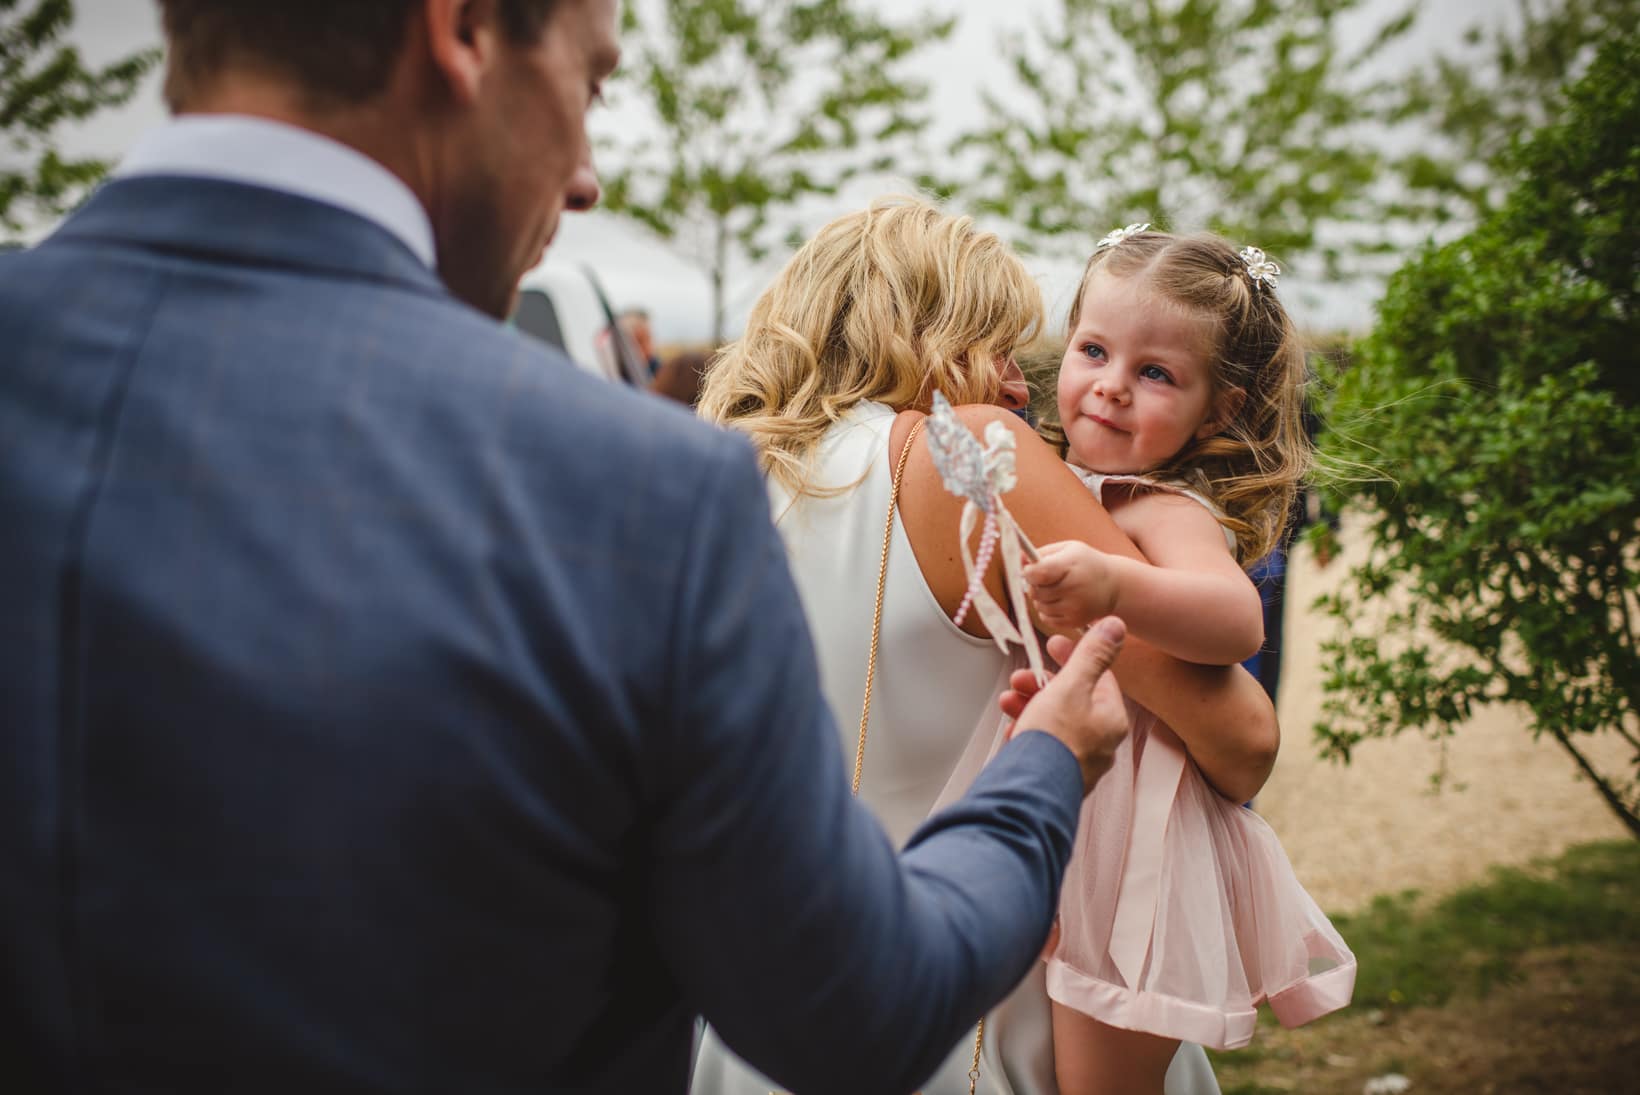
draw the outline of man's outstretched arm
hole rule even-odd
[[[1122,733],[1106,713],[1091,716],[1093,670],[1082,667],[1083,692],[1069,679],[1035,699],[1044,724],[1058,733],[1071,726],[1075,752],[1047,733],[1020,733],[981,775],[969,795],[923,827],[899,857],[869,812],[851,797],[798,598],[769,518],[760,478],[745,453],[733,452],[697,512],[673,639],[677,650],[665,815],[658,823],[654,903],[657,934],[685,994],[737,1052],[788,1089],[904,1093],[926,1078],[975,1019],[1012,989],[1039,951],[1052,918],[1084,788],[1103,771]]]

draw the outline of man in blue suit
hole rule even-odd
[[[809,1092],[906,1092],[1021,975],[1044,940],[1080,802],[1126,729],[1106,665],[1122,635],[1115,623],[1083,642],[1063,674],[1023,709],[1020,732],[966,798],[896,853],[848,793],[803,621],[748,446],[658,402],[603,385],[497,323],[566,208],[594,200],[583,114],[617,59],[613,0],[162,0],[176,121],[143,141],[110,184],[37,250],[0,258],[0,852],[0,1085],[25,1092],[681,1091],[696,1013],[781,1084]]]

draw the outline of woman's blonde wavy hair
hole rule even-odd
[[[1096,251],[1087,264],[1069,316],[1069,336],[1074,338],[1085,291],[1099,270],[1120,278],[1137,278],[1162,301],[1205,319],[1217,330],[1211,356],[1214,397],[1235,386],[1246,393],[1240,409],[1218,434],[1191,442],[1153,475],[1193,482],[1227,513],[1226,526],[1237,535],[1237,561],[1248,566],[1272,550],[1284,535],[1298,487],[1311,470],[1315,453],[1302,419],[1309,378],[1305,342],[1271,286],[1255,285],[1242,258],[1228,241],[1209,234],[1182,236],[1148,230]]]
[[[811,487],[809,480],[815,448],[833,423],[862,401],[879,401],[897,410],[928,407],[936,389],[956,404],[996,402],[1001,390],[1001,365],[1043,322],[1042,294],[1022,263],[996,235],[978,229],[970,217],[951,215],[920,198],[882,198],[825,226],[800,249],[756,303],[741,338],[725,347],[706,375],[698,412],[706,419],[741,430],[752,438],[767,473],[794,494],[835,492]]]

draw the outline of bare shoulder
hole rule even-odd
[[[1199,560],[1203,553],[1233,561],[1220,521],[1201,502],[1171,490],[1139,488],[1135,489],[1109,489],[1105,502],[1117,524],[1134,542],[1150,561],[1159,565],[1168,565],[1168,560],[1183,557]]]
[[[1218,528],[1219,524],[1212,512],[1200,501],[1173,490],[1141,484],[1119,482],[1106,484],[1105,501],[1108,509],[1114,514],[1119,512],[1129,514],[1142,521],[1169,521],[1206,528]]]
[[[1014,489],[1007,494],[1004,502],[1028,537],[1038,545],[1063,540],[1080,540],[1103,550],[1132,556],[1137,554],[1134,545],[1121,531],[1085,485],[1065,463],[1060,454],[1018,416],[1000,406],[968,405],[956,408],[957,418],[980,437],[992,423],[1000,423],[1015,439],[1017,481]]]
[[[1000,423],[1014,439],[1019,484],[1007,497],[1011,507],[1021,492],[1032,493],[1040,486],[1076,497],[1087,494],[1056,454],[1027,423],[1010,411],[992,405],[974,404],[953,407],[956,419],[981,441],[993,423]],[[919,444],[910,455],[907,468],[908,484],[915,479],[938,483],[937,475],[924,445]],[[891,432],[890,449],[896,459],[915,423],[928,417],[918,411],[900,412]]]
[[[1048,491],[1062,498],[1074,498],[1085,503],[1086,490],[1065,465],[1059,454],[1044,441],[1027,422],[1012,412],[998,406],[979,404],[954,407],[957,418],[978,437],[982,438],[993,423],[1000,423],[1014,437],[1018,484],[1007,500],[1011,507],[1025,495]]]
[[[1022,447],[1036,447],[1052,454],[1047,445],[1028,423],[1014,413],[999,406],[987,404],[965,404],[953,408],[957,418],[977,436],[982,437],[992,422],[1003,424],[1016,437],[1016,449]]]

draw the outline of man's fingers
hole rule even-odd
[[[1114,675],[1105,671],[1094,684],[1093,694],[1094,704],[1112,704],[1118,707],[1123,707],[1126,702]]]
[[[999,694],[998,701],[1003,712],[1009,719],[1017,719],[1032,696],[1039,692],[1042,686],[1031,669],[1019,669],[1011,672],[1008,682],[1008,689]]]
[[[1035,694],[1042,687],[1033,670],[1026,668],[1012,671],[1009,678],[1009,688],[1028,696]]]
[[[1060,666],[1064,665],[1075,648],[1076,640],[1061,634],[1057,634],[1048,637],[1046,645],[1046,652],[1051,659]]]
[[[1070,677],[1075,683],[1091,689],[1114,661],[1125,638],[1127,628],[1121,619],[1108,615],[1095,623],[1081,638],[1065,662],[1061,675]]]

